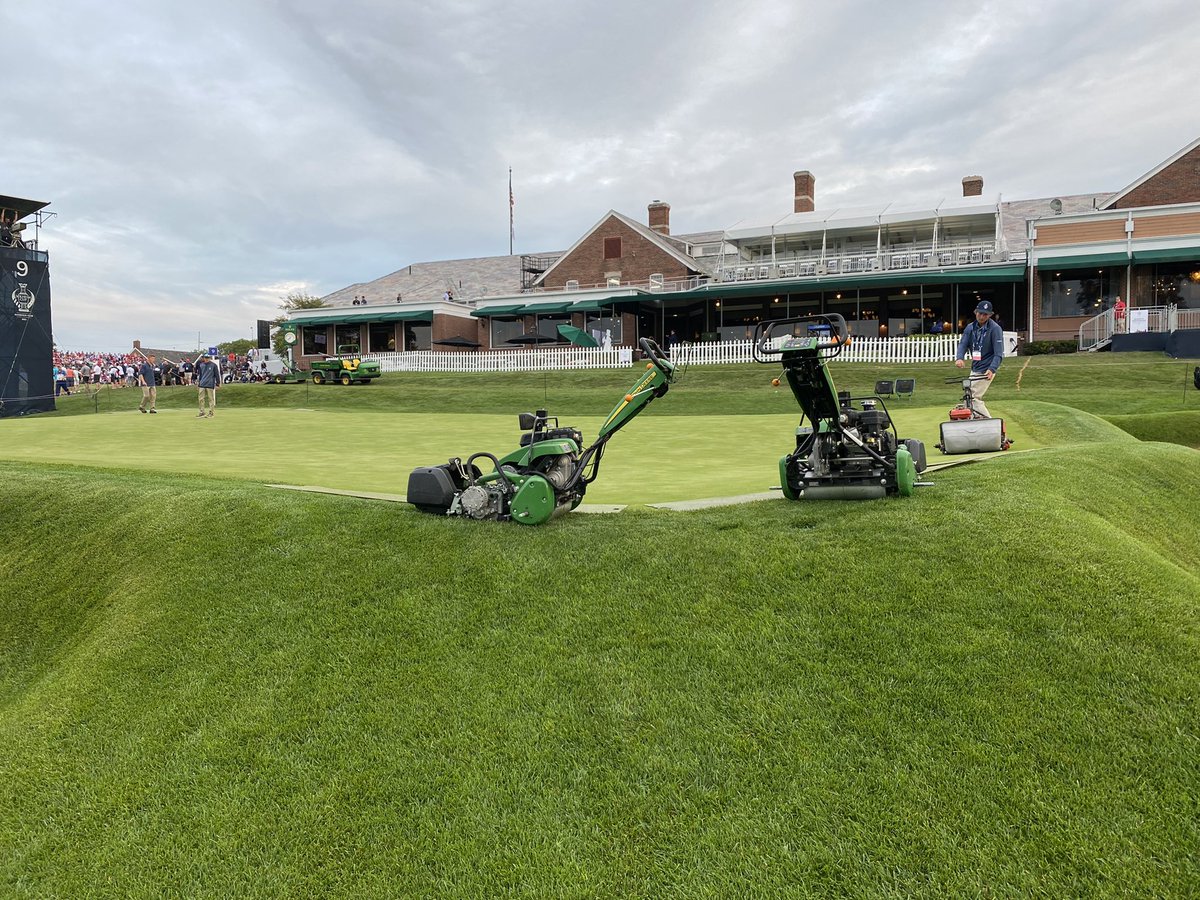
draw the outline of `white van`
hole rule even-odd
[[[285,373],[289,371],[286,362],[271,349],[260,349],[249,349],[247,356],[251,372],[258,374],[264,371],[271,376]]]

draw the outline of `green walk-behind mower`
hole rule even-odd
[[[971,374],[966,377],[949,378],[944,383],[951,384],[961,381],[963,389],[963,397],[959,404],[949,412],[949,420],[940,424],[940,440],[935,446],[944,454],[949,455],[965,453],[1007,451],[1013,442],[1007,435],[1003,419],[984,416],[973,407],[972,383],[987,378],[982,374]]]
[[[649,361],[646,370],[601,425],[597,440],[584,450],[581,431],[572,427],[559,427],[558,418],[549,416],[545,410],[520,414],[520,448],[500,458],[486,452],[477,452],[464,461],[456,457],[444,465],[416,468],[409,476],[406,500],[424,512],[483,520],[513,521],[526,525],[539,525],[580,505],[587,487],[597,477],[604,449],[610,438],[655,399],[666,394],[678,371],[676,364],[667,358],[654,341],[644,337],[639,343]],[[486,459],[492,463],[492,471],[484,474],[475,462]]]
[[[754,332],[754,356],[757,362],[781,364],[786,380],[804,414],[796,431],[796,449],[779,460],[782,492],[789,499],[874,499],[896,494],[909,497],[918,483],[916,475],[926,469],[925,449],[921,440],[900,438],[881,397],[875,396],[854,397],[837,391],[826,364],[842,352],[850,340],[844,317],[836,314],[821,314],[761,322]]]

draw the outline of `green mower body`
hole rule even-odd
[[[841,353],[851,340],[843,318],[833,313],[761,322],[754,334],[754,355],[758,362],[782,364],[783,375],[802,410],[802,420],[795,433],[795,448],[779,460],[780,488],[787,499],[876,499],[891,495],[910,496],[917,484],[917,475],[927,467],[923,442],[899,437],[882,398],[875,396],[854,397],[837,391],[826,363]]]
[[[639,343],[650,362],[635,383],[602,424],[597,440],[585,449],[582,434],[577,428],[559,426],[558,419],[547,414],[546,410],[519,414],[521,433],[518,449],[500,458],[485,452],[475,453],[464,461],[456,457],[443,465],[419,468],[410,473],[406,500],[424,512],[484,520],[508,521],[537,526],[576,508],[582,502],[587,486],[598,476],[600,460],[608,440],[655,399],[664,395],[676,376],[676,365],[663,356],[655,342],[643,338]],[[485,459],[491,462],[493,469],[485,474],[475,462]]]

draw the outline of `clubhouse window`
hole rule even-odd
[[[302,348],[304,355],[310,356],[325,355],[327,351],[327,328],[323,326],[306,326],[301,328],[302,334]]]
[[[403,326],[405,333],[405,349],[410,351],[417,350],[431,350],[431,340],[432,328],[431,324],[415,323],[407,323]]]
[[[602,346],[607,339],[613,347],[622,343],[622,320],[620,315],[607,316],[588,314],[585,323],[585,331]]]
[[[1041,289],[1041,317],[1088,317],[1098,314],[1115,302],[1108,269],[1076,269],[1072,270],[1049,270],[1040,273]]]
[[[360,325],[340,324],[335,327],[336,335],[335,345],[337,354],[356,354],[361,352],[361,336]]]
[[[1155,266],[1152,282],[1153,294],[1153,305],[1162,306],[1173,304],[1181,308],[1195,309],[1200,308],[1200,257],[1197,261],[1180,263],[1160,264]]]
[[[490,347],[498,349],[512,349],[511,345],[507,345],[507,341],[524,333],[524,318],[491,318]]]
[[[395,326],[389,323],[372,323],[369,327],[369,352],[391,352],[396,350]]]

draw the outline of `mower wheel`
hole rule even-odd
[[[896,469],[897,487],[899,495],[907,498],[913,494],[916,477],[916,471],[912,456],[908,449],[902,447],[897,450],[896,457]]]

